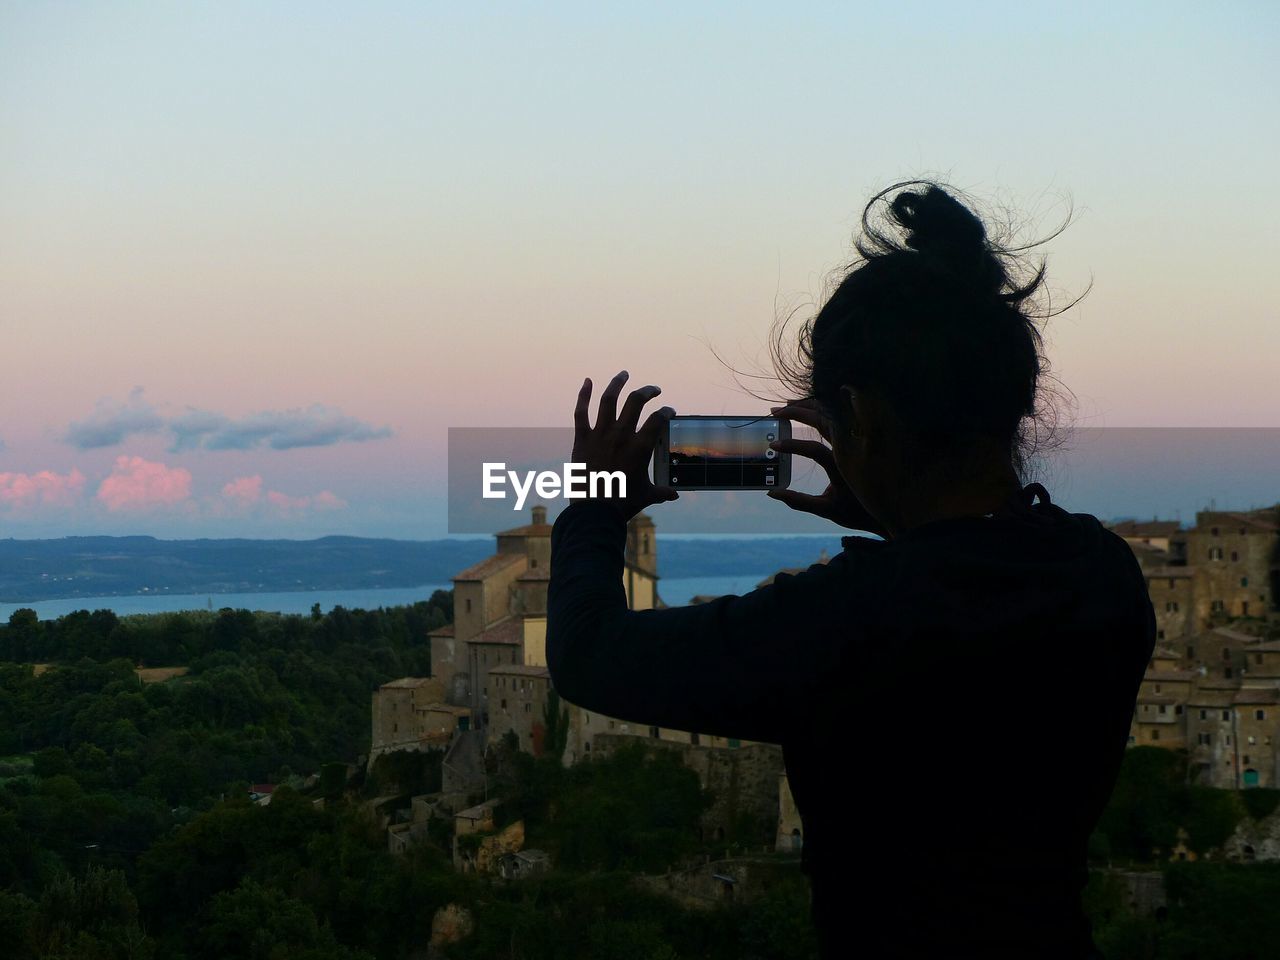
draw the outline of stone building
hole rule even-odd
[[[383,684],[372,696],[372,728],[370,762],[379,755],[396,750],[423,750],[447,747],[456,731],[469,729],[470,710],[446,702],[444,684],[437,678],[405,677]]]
[[[778,797],[778,820],[777,835],[775,847],[780,852],[790,852],[799,853],[803,846],[803,824],[790,789],[788,778],[784,770],[779,776]]]
[[[493,743],[499,741],[510,731],[515,733],[519,749],[540,757],[543,753],[546,730],[545,716],[552,687],[548,668],[544,666],[521,664],[507,664],[489,668],[487,676],[487,690],[488,742]]]

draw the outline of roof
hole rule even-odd
[[[1235,696],[1234,703],[1240,705],[1280,703],[1280,688],[1274,687],[1264,688],[1242,688]]]
[[[1190,670],[1149,671],[1143,677],[1143,682],[1188,682],[1198,677],[1200,673]]]
[[[1273,640],[1271,641],[1266,641],[1251,645],[1246,649],[1245,653],[1260,652],[1264,652],[1268,653],[1275,652],[1280,652],[1280,640]]]
[[[521,664],[505,664],[489,668],[488,673],[493,674],[505,674],[545,678],[550,679],[549,668],[543,665]]]
[[[379,689],[412,689],[420,687],[431,682],[433,678],[425,677],[405,677],[390,681],[381,685]]]
[[[543,567],[528,570],[518,576],[516,580],[523,581],[545,581],[550,579],[550,569]]]
[[[1187,699],[1188,707],[1229,707],[1234,701],[1236,690],[1216,689],[1202,689],[1193,692]]]
[[[1197,529],[1206,525],[1228,526],[1233,525],[1244,525],[1267,531],[1278,531],[1280,527],[1275,518],[1277,508],[1273,506],[1253,511],[1202,511],[1197,514]]]
[[[1228,639],[1251,644],[1260,639],[1255,635],[1246,633],[1227,627],[1216,627],[1211,632]]]
[[[503,801],[501,798],[493,798],[458,812],[453,816],[470,819],[480,819],[484,817]]]
[[[1110,527],[1113,532],[1122,537],[1169,537],[1181,531],[1181,522],[1174,520],[1161,521],[1153,519],[1152,521],[1144,521],[1128,520],[1117,522]]]
[[[1173,697],[1162,695],[1143,695],[1138,697],[1136,702],[1140,704],[1163,705],[1172,705],[1181,702]]]
[[[523,554],[515,553],[497,553],[473,565],[454,575],[453,580],[458,581],[483,580],[508,567],[517,563],[526,563],[527,559]]]
[[[1171,579],[1187,579],[1193,577],[1195,568],[1191,566],[1181,565],[1174,566],[1149,567],[1143,573],[1150,579],[1166,578]]]
[[[1171,659],[1178,660],[1182,658],[1180,654],[1168,648],[1156,648],[1153,652],[1152,659]]]
[[[508,617],[490,626],[475,636],[468,639],[466,643],[484,643],[521,644],[523,640],[523,622],[519,619]]]
[[[429,711],[450,713],[455,716],[470,716],[471,712],[470,708],[441,702],[432,702],[419,709]]]
[[[499,531],[494,535],[498,537],[550,537],[552,529],[552,525],[548,523],[530,524]]]
[[[455,635],[454,624],[450,623],[428,631],[428,637],[452,637]]]

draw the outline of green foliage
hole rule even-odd
[[[381,754],[375,760],[370,774],[365,784],[365,797],[372,797],[402,794],[410,796],[439,791],[442,783],[442,751],[409,751],[405,750]]]
[[[1142,861],[1150,861],[1156,848],[1166,850],[1176,842],[1176,832],[1181,823],[1180,797],[1185,793],[1186,761],[1184,756],[1159,748],[1139,746],[1127,751],[1111,799],[1100,820],[1098,830],[1107,837],[1114,855]]]
[[[1280,913],[1274,906],[1280,899],[1280,864],[1179,863],[1169,864],[1165,872],[1166,891],[1170,904],[1167,928],[1162,937],[1160,957],[1170,960],[1193,960],[1210,957],[1222,960],[1248,960],[1271,953],[1280,941]]]
[[[1280,790],[1274,789],[1254,788],[1240,792],[1240,797],[1243,802],[1248,815],[1254,819],[1261,819],[1271,814],[1280,804]]]
[[[567,708],[562,707],[558,692],[553,689],[548,692],[547,702],[544,708],[543,717],[545,731],[543,745],[543,754],[558,761],[562,759],[567,742],[569,727],[569,716]]]

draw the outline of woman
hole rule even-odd
[[[811,879],[812,910],[823,957],[1097,957],[1080,898],[1086,879],[1086,843],[1117,778],[1140,680],[1155,643],[1154,615],[1137,562],[1127,545],[1090,515],[1066,513],[1039,484],[1021,482],[1038,419],[1045,363],[1033,305],[1044,281],[1043,265],[1021,284],[1014,279],[1018,261],[991,241],[979,217],[935,183],[909,183],[878,194],[865,210],[858,260],[800,336],[799,363],[781,362],[783,376],[803,397],[774,412],[818,429],[828,444],[794,439],[778,449],[817,460],[831,477],[824,495],[770,492],[787,505],[881,537],[849,536],[832,560],[748,593],[686,608],[628,611],[621,578],[626,520],[644,507],[678,496],[649,482],[646,468],[668,407],[639,419],[658,387],[635,389],[617,412],[625,371],[604,388],[595,424],[589,422],[590,380],[577,397],[575,459],[594,469],[626,471],[628,500],[581,500],[562,511],[553,530],[547,649],[551,679],[562,696],[586,709],[633,722],[780,744],[804,831],[802,867]]]

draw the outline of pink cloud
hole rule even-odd
[[[223,486],[221,492],[223,502],[239,513],[258,507],[266,506],[283,515],[293,515],[310,511],[322,511],[342,509],[348,506],[346,501],[327,490],[316,494],[295,496],[274,490],[264,490],[262,477],[257,475],[236,478]]]
[[[80,499],[85,483],[85,476],[78,470],[74,468],[66,474],[59,474],[46,470],[32,474],[8,472],[0,473],[0,504],[18,507],[28,507],[38,505],[69,505]]]
[[[224,485],[221,492],[223,497],[241,504],[249,504],[258,502],[262,495],[262,477],[258,475],[237,478]]]
[[[267,491],[266,500],[283,513],[292,513],[310,510],[332,510],[344,508],[348,505],[346,501],[329,491],[325,491],[309,496],[292,496],[276,491]]]
[[[149,461],[137,456],[119,456],[116,460],[111,474],[100,483],[96,496],[109,510],[138,509],[175,504],[190,498],[192,475],[186,468],[170,468],[162,463]]]

